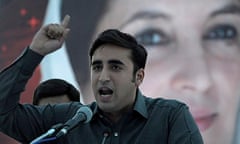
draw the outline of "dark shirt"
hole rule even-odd
[[[139,90],[132,110],[124,114],[122,118],[116,123],[112,123],[97,106],[97,102],[94,102],[88,106],[93,110],[93,118],[88,124],[80,124],[66,135],[56,141],[61,144],[81,144],[79,143],[89,144],[147,144],[202,144],[203,142],[199,131],[186,105],[175,100],[168,100],[160,98],[154,99],[143,96]],[[64,123],[73,117],[75,113],[82,105],[81,103],[75,102],[64,104],[40,106],[35,106],[28,104],[19,104],[20,93],[24,90],[25,85],[35,69],[42,59],[43,57],[32,51],[27,49],[19,59],[18,59],[11,65],[0,73],[0,127],[1,131],[23,143],[28,143],[37,137],[44,133],[54,125],[60,123]]]

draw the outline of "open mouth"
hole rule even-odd
[[[112,95],[113,94],[113,90],[107,87],[103,87],[99,89],[99,93],[101,96],[108,95]]]

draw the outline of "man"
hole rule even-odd
[[[50,79],[43,82],[38,85],[34,92],[33,100],[33,104],[36,105],[42,105],[51,104],[64,103],[73,101],[80,102],[80,94],[78,90],[71,84],[64,80],[60,79]]]
[[[102,33],[93,44],[90,50],[91,70],[91,79],[93,92],[95,96],[96,101],[89,105],[93,112],[92,120],[86,124],[80,124],[65,136],[57,139],[58,143],[65,144],[69,143],[73,144],[82,143],[147,143],[190,144],[202,144],[203,142],[199,130],[194,121],[186,105],[174,100],[154,99],[143,96],[138,87],[142,83],[144,76],[144,69],[147,56],[147,52],[142,46],[138,44],[134,38],[129,35],[116,30],[107,30]],[[26,143],[31,141],[58,123],[63,123],[72,118],[76,111],[84,105],[78,102],[58,105],[50,105],[39,107],[31,105],[22,105],[17,103],[21,92],[22,92],[27,81],[31,76],[33,72],[44,56],[60,48],[69,31],[68,24],[71,18],[67,15],[61,24],[52,24],[42,27],[35,36],[29,47],[18,60],[0,73],[0,117],[1,131],[22,142]]]

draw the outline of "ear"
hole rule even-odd
[[[136,72],[135,85],[138,87],[142,82],[144,78],[145,72],[143,68],[140,69]]]

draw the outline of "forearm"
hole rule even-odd
[[[4,69],[0,72],[0,127],[1,131],[9,131],[15,133],[17,129],[16,128],[17,126],[16,119],[15,119],[19,113],[18,112],[20,111],[19,106],[19,100],[21,92],[24,91],[25,86],[28,80],[32,75],[35,69],[41,61],[42,58],[43,57],[28,49],[26,49],[21,56],[8,67]]]

